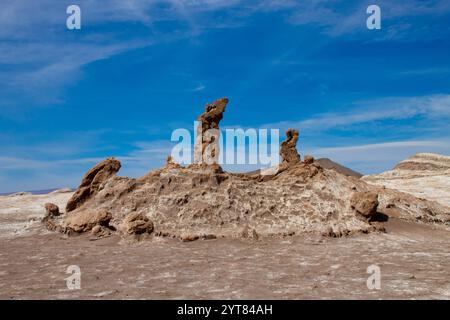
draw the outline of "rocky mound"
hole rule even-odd
[[[390,214],[404,219],[435,223],[448,223],[449,212],[442,206],[395,191],[371,186],[363,181],[323,168],[310,156],[305,156],[303,162],[295,147],[299,134],[295,129],[289,129],[280,150],[281,163],[272,175],[227,173],[215,162],[219,151],[216,139],[211,136],[203,137],[204,130],[197,131],[202,135],[196,142],[195,148],[198,154],[194,163],[184,168],[177,164],[169,157],[166,166],[137,179],[116,176],[121,164],[117,160],[110,158],[98,164],[86,174],[80,186],[68,204],[65,215],[56,217],[50,213],[44,221],[49,229],[72,233],[91,232],[101,236],[114,232],[141,237],[149,234],[176,237],[186,241],[202,238],[229,237],[256,238],[262,236],[291,235],[308,232],[316,232],[331,236],[341,236],[359,232],[383,230],[383,221],[387,220]],[[205,113],[198,118],[205,128],[217,129],[228,101],[225,97],[205,106]]]
[[[422,198],[438,202],[443,205],[450,207],[450,157],[436,154],[424,153],[419,153],[397,164],[394,169],[380,174],[365,176],[362,179],[370,184],[381,186],[402,191],[413,195]]]

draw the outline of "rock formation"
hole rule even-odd
[[[44,205],[45,211],[46,209],[47,216],[51,217],[55,217],[60,215],[59,207],[55,204],[51,203],[47,203]]]
[[[353,194],[350,200],[350,204],[352,208],[356,210],[356,212],[364,217],[369,219],[376,215],[379,203],[378,200],[378,194],[372,191],[366,191],[364,192],[357,192]]]
[[[450,157],[436,154],[422,153],[413,156],[399,163],[392,170],[379,174],[365,176],[361,179],[372,185],[381,186],[411,194],[411,195],[429,200],[435,201],[443,205],[450,207]]]
[[[78,233],[82,232],[91,231],[95,226],[104,227],[109,227],[109,223],[112,218],[112,214],[105,209],[97,209],[99,210],[91,209],[87,209],[76,212],[78,213],[74,214],[68,216],[65,221],[65,227],[74,232]]]
[[[311,164],[315,161],[314,157],[313,157],[310,155],[305,155],[304,158],[303,162],[306,164]]]
[[[257,238],[275,236],[282,236],[313,232],[335,237],[356,233],[383,230],[377,217],[390,215],[406,220],[445,225],[449,223],[449,209],[438,204],[393,190],[372,186],[361,180],[322,167],[309,156],[302,163],[295,147],[299,133],[291,128],[281,147],[282,164],[285,168],[268,177],[257,174],[236,174],[223,172],[218,164],[195,164],[184,167],[177,164],[169,157],[166,166],[137,179],[115,176],[121,165],[117,160],[109,159],[97,165],[86,174],[80,187],[70,201],[69,209],[59,230],[72,230],[76,232],[112,232],[116,230],[124,235],[143,234],[174,237],[186,241],[224,237]],[[228,99],[221,99],[206,106],[205,113],[198,117],[206,129],[217,129]],[[214,144],[214,140],[197,140],[197,146],[206,147]]]
[[[201,114],[198,118],[199,125],[196,129],[196,139],[194,149],[194,162],[196,163],[217,164],[220,150],[218,140],[220,132],[219,131],[219,122],[222,120],[224,112],[229,100],[226,98],[221,98],[210,104],[206,104],[204,113]]]
[[[126,234],[131,235],[137,235],[146,233],[148,234],[152,233],[153,229],[153,224],[147,216],[142,213],[132,212],[125,217],[123,222],[121,226],[121,230]]]
[[[92,197],[99,191],[101,184],[107,180],[112,177],[120,170],[121,166],[120,162],[113,158],[109,158],[101,162],[96,165],[85,174],[80,185],[74,194],[68,202],[66,208],[66,212],[72,211],[79,207],[85,202]]]
[[[301,160],[300,156],[297,151],[296,146],[298,140],[299,134],[297,130],[291,128],[286,131],[286,140],[281,143],[280,152],[280,156],[281,160],[280,169],[282,170],[289,167],[293,166],[299,163]]]

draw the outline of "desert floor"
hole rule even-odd
[[[316,235],[307,235],[273,239],[251,240],[229,239],[200,240],[192,242],[182,242],[173,239],[155,238],[135,243],[124,241],[117,236],[96,240],[89,235],[70,237],[46,231],[38,221],[44,214],[43,203],[50,201],[63,207],[70,193],[61,193],[48,195],[30,196],[0,197],[0,299],[248,299],[364,299],[450,299],[450,232],[440,227],[405,222],[392,218],[388,223],[388,232],[342,238],[327,238]],[[69,290],[66,285],[68,265],[78,265],[81,271],[81,290]],[[366,269],[371,265],[379,265],[381,273],[381,290],[368,290],[366,283],[369,276]]]

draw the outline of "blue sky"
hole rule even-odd
[[[299,151],[319,157],[328,157],[363,173],[374,173],[389,169],[397,162],[417,152],[450,153],[450,1],[364,1],[278,0],[247,1],[229,0],[148,1],[118,0],[31,1],[17,0],[2,2],[0,13],[0,192],[77,186],[85,171],[108,155],[118,157],[123,163],[121,175],[137,176],[162,165],[171,148],[170,137],[173,130],[181,127],[190,128],[206,102],[226,95],[230,100],[222,125],[227,127],[280,128],[296,127],[300,132]],[[71,31],[66,28],[66,7],[71,4],[79,4],[82,14],[82,29]],[[369,4],[379,4],[382,14],[382,30],[368,30],[366,9]]]

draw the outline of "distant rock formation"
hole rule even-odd
[[[419,153],[397,164],[392,170],[379,174],[365,176],[361,179],[367,183],[405,192],[418,197],[439,202],[443,205],[450,207],[450,157],[436,154],[426,153]]]
[[[227,98],[221,98],[205,106],[205,110],[198,118],[199,124],[196,130],[196,139],[194,147],[194,162],[196,163],[217,164],[220,151],[219,148],[219,122],[222,120],[225,109],[229,101]]]
[[[323,168],[333,170],[340,173],[345,175],[354,177],[359,178],[363,176],[362,174],[342,165],[331,160],[327,158],[321,158],[316,160]]]

